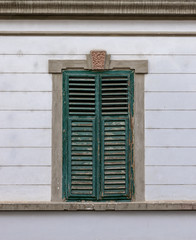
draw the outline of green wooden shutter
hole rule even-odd
[[[131,101],[133,105],[133,89],[130,88],[131,83],[130,74],[120,71],[110,72],[106,74],[101,74],[101,123],[102,121],[101,129],[102,133],[101,134],[102,151],[101,156],[101,195],[102,199],[127,199],[131,198],[130,180],[131,180],[131,161],[132,144],[131,123],[131,119],[133,114]]]
[[[133,190],[133,172],[132,151],[133,147],[132,134],[133,128],[131,124],[133,116],[133,72],[129,71],[106,71],[102,72],[84,71],[65,71],[63,74],[63,196],[68,200],[125,200],[131,198]]]
[[[64,179],[66,187],[64,190],[68,199],[88,199],[92,200],[96,198],[96,158],[97,152],[96,140],[97,136],[96,97],[96,76],[92,74],[88,74],[83,72],[70,72],[65,74],[64,75],[64,85],[63,89],[65,89],[65,103],[64,114],[66,118],[64,122],[65,136],[64,156],[66,169],[65,168]]]

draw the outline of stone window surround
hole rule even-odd
[[[110,60],[110,55],[106,55],[105,70],[134,70],[134,139],[134,175],[135,193],[132,201],[136,202],[141,201],[145,201],[144,162],[144,74],[148,72],[148,60],[133,60],[129,61],[119,60]],[[52,185],[51,202],[63,202],[62,195],[62,70],[92,70],[91,59],[90,55],[86,55],[86,60],[49,60],[49,73],[52,73],[53,90],[52,113]]]

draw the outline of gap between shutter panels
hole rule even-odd
[[[70,151],[68,170],[68,199],[85,200],[85,199],[94,200],[108,200],[106,199],[117,200],[130,199],[131,189],[130,184],[130,180],[133,176],[130,160],[132,150],[129,146],[129,138],[132,138],[131,133],[130,116],[133,115],[133,110],[130,112],[133,107],[133,89],[129,90],[130,78],[131,73],[109,71],[100,73],[88,71],[72,72],[69,76],[69,89],[67,94],[69,98],[66,102],[69,107],[69,117],[72,123],[69,127],[71,130],[69,144]],[[97,152],[99,143],[101,143],[101,153]],[[94,132],[92,129],[92,121],[94,121]],[[94,141],[99,136],[99,142]],[[101,154],[101,162],[98,155]]]

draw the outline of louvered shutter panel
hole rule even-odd
[[[119,72],[110,72],[106,74],[101,74],[101,138],[101,199],[131,199],[131,186],[130,182],[133,176],[133,172],[131,171],[132,165],[132,148],[131,119],[133,115],[133,98],[133,82],[131,88],[131,81],[133,81],[133,74],[117,71]]]
[[[65,110],[67,119],[65,121],[67,133],[64,135],[67,137],[66,144],[65,159],[67,163],[66,179],[67,183],[67,199],[96,199],[96,149],[97,128],[96,109],[96,77],[93,75],[73,72],[65,75],[64,79],[66,99],[66,106]]]
[[[134,92],[133,71],[106,71],[102,72],[84,71],[65,71],[63,74],[63,164],[63,187],[64,195],[67,200],[122,200],[131,199],[133,191],[133,136],[133,128],[132,124],[133,112],[133,94]]]

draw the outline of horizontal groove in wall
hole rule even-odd
[[[145,111],[196,111],[196,109],[145,109]]]
[[[177,91],[179,90],[175,91],[171,90],[173,91],[158,91],[154,90],[156,91],[143,91],[146,93],[196,93],[196,91],[191,91],[193,90],[187,91]]]
[[[0,74],[10,74],[8,75],[13,74],[50,74],[47,72],[0,72]]]
[[[44,129],[50,130],[53,128],[0,128],[0,130],[12,130],[10,129],[17,130],[34,130],[41,129],[46,130]]]
[[[147,164],[144,166],[149,167],[196,167],[196,165],[149,165]]]
[[[196,184],[144,184],[147,186],[196,186]]]
[[[12,147],[8,146],[10,147],[2,146],[4,147],[0,147],[1,148],[11,148],[9,149],[14,148],[47,148],[52,149],[52,147],[45,147],[31,146],[10,146]]]
[[[163,72],[164,73],[158,72],[160,73],[149,73],[147,74],[158,75],[193,75],[194,74],[195,76],[196,72],[190,73],[191,72],[187,73],[183,72],[182,73],[178,72],[172,73],[173,72],[169,73]]]
[[[25,91],[21,90],[21,91],[19,90],[15,91],[9,90],[5,90],[7,91],[0,90],[0,94],[2,92],[8,93],[6,92],[10,93],[14,92],[12,93],[42,93],[40,92],[46,93],[46,92],[50,93],[55,92],[59,92],[58,90],[56,91],[46,91],[48,90],[44,91],[43,90],[41,91],[27,91],[27,90]],[[192,90],[188,91],[175,91],[171,90],[173,91],[143,91],[146,93],[196,93],[196,91],[190,91]]]
[[[12,109],[14,110],[10,109],[0,109],[0,111],[50,111],[51,113],[52,109],[40,109],[42,110],[38,109],[23,109],[25,110],[21,109]]]
[[[196,128],[190,128],[186,127],[188,128],[144,128],[146,129],[159,130],[196,130]]]
[[[20,55],[16,53],[12,53],[8,54],[4,53],[0,53],[0,56],[31,56],[49,56],[53,57],[58,56],[65,56],[66,59],[66,56],[85,56],[85,54],[72,54],[60,53],[62,54],[56,53],[54,54],[40,53],[33,54],[29,53],[24,53]],[[159,54],[160,53],[154,54],[147,54],[149,53],[143,54],[127,54],[123,53],[123,54],[110,53],[111,55],[116,56],[132,56],[130,57],[137,56],[135,57],[140,56],[140,57],[151,56],[149,57],[156,56],[154,57],[159,56],[196,56],[196,54],[181,54],[175,53]],[[149,73],[152,74],[154,73]]]
[[[46,91],[48,90],[44,91],[43,90],[41,91],[24,91],[20,90],[22,91],[17,90],[19,91],[15,91],[9,90],[11,91],[5,90],[7,91],[0,90],[0,93],[3,92],[7,93],[5,92],[13,93],[11,92],[16,93],[39,93],[43,92],[46,93],[46,92],[50,93],[53,91]]]
[[[14,74],[28,74],[26,75],[30,74],[34,74],[36,75],[40,74],[44,74],[48,75],[48,72],[0,72],[0,74],[9,74],[7,75]]]
[[[169,72],[151,72],[147,74],[158,75],[174,75],[172,74],[178,75],[176,74],[185,75],[196,75],[196,72],[191,72],[187,73],[181,72],[173,72],[175,73]],[[8,75],[13,74],[50,74],[47,72],[0,72],[0,76],[2,74],[10,74]],[[65,60],[73,60],[71,59],[66,59],[65,57]],[[140,59],[136,59],[134,60],[138,60]],[[62,60],[61,58],[60,60]]]
[[[0,72],[0,74],[49,74],[45,72],[35,72],[37,73],[29,72]],[[162,73],[159,72],[155,73],[148,73],[151,74],[159,74],[164,75],[177,74],[181,74],[186,75],[191,74],[192,76],[192,74],[196,75],[196,72],[186,73],[179,73],[181,72],[175,73],[164,73],[166,72]],[[66,58],[65,60],[67,60]]]
[[[192,75],[194,74],[195,76],[196,72],[191,72],[187,73],[183,72],[173,72],[175,73],[169,72],[151,72],[147,74],[158,75],[171,75],[175,74],[176,76],[176,74],[185,75]],[[47,72],[0,72],[0,76],[2,74],[10,74],[8,75],[13,74],[50,74]],[[72,59],[66,59],[65,57],[65,60],[74,60]],[[134,60],[138,60],[140,59],[136,59]],[[61,58],[60,60],[62,60]]]
[[[43,53],[38,53],[34,54],[28,53],[22,53],[21,55],[16,53],[10,53],[8,54],[4,53],[0,53],[0,56],[7,56],[5,57],[14,56],[20,57],[31,56],[37,56],[56,57],[60,56],[61,57],[63,56],[68,58],[69,57],[73,57],[69,59],[71,60],[75,60],[78,57],[82,58],[78,60],[85,60],[86,54],[88,54],[88,52],[85,52],[81,54],[77,54],[57,53],[49,53],[51,54]],[[187,56],[194,57],[196,56],[196,52],[195,54],[186,53],[188,54],[172,53],[159,54],[155,53],[146,53],[142,54],[138,53],[130,54],[132,53],[120,53],[110,52],[110,54],[114,57],[124,57],[122,56],[131,57],[138,57],[136,56],[145,57],[151,57],[156,56],[154,57],[165,56],[177,56],[182,57]]]
[[[121,37],[119,36],[128,37],[130,36],[135,37],[133,36],[138,37],[138,36],[143,37],[178,37],[176,36],[185,37],[192,37],[196,36],[196,32],[190,31],[183,32],[177,31],[149,31],[98,31],[74,31],[76,32],[71,31],[67,32],[63,31],[0,31],[0,36],[41,36],[45,37],[50,36],[48,37],[57,36],[55,37],[69,36],[92,37],[97,36],[110,37]]]
[[[145,148],[196,148],[196,146],[145,146]]]
[[[50,112],[53,110],[49,109],[12,109],[14,110],[10,109],[0,109],[0,111],[10,111],[11,112],[18,111],[16,112],[20,111],[24,112],[29,111],[36,111],[34,112],[39,111],[46,111]]]
[[[36,167],[34,168],[39,167],[51,167],[51,165],[25,165],[19,164],[21,165],[0,165],[1,168],[6,167],[4,168],[10,167],[14,167],[12,168],[16,167],[20,167],[22,168],[25,167],[23,168],[30,167]]]
[[[51,186],[51,184],[0,184],[0,186]]]
[[[43,91],[44,90],[40,91],[34,91],[24,90],[26,91],[20,90],[22,91],[18,90],[16,91],[12,90],[8,90],[4,91],[5,90],[0,90],[0,92],[10,93],[14,92],[12,93],[38,93],[45,92],[43,93],[49,92],[47,93],[55,92],[59,92],[58,90],[56,91],[47,91],[49,90]],[[177,91],[179,90],[173,91],[174,90],[170,91],[158,91],[154,90],[156,91],[143,91],[146,93],[196,93],[196,91],[191,91],[193,90],[187,91]]]

